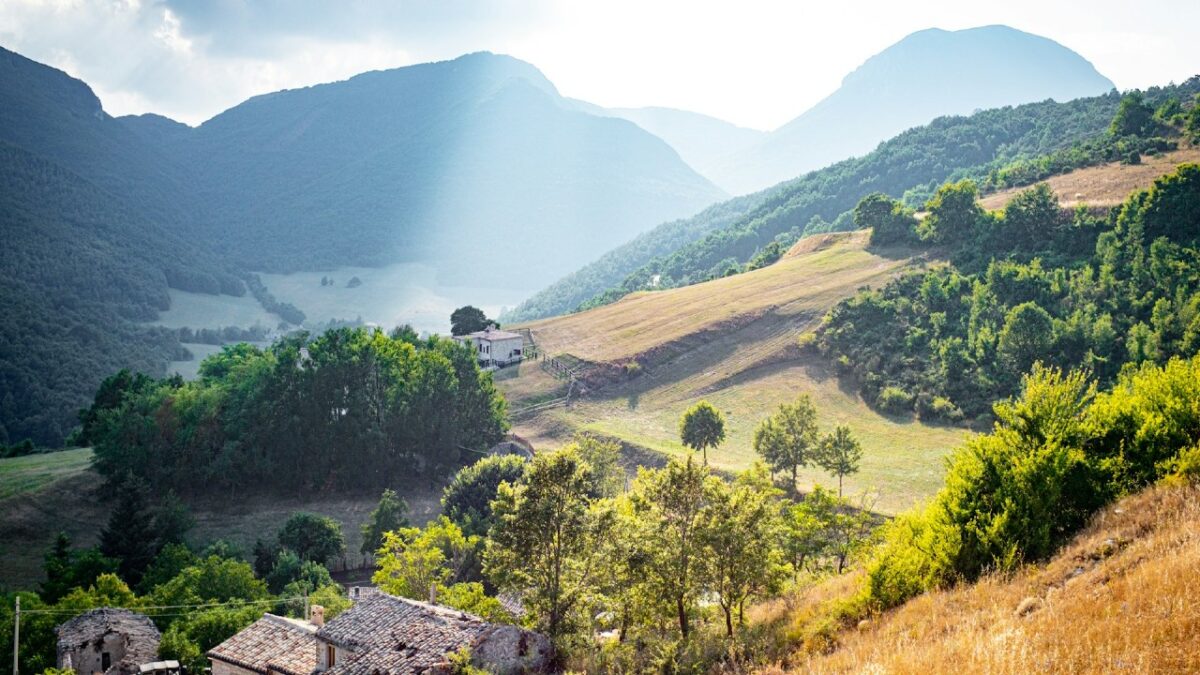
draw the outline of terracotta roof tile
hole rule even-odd
[[[377,594],[364,598],[320,629],[317,636],[351,652],[349,657],[338,663],[329,671],[330,675],[369,675],[419,673],[445,662],[445,654],[470,645],[495,626],[476,616],[448,608],[383,594]]]
[[[316,627],[305,622],[268,614],[208,652],[207,656],[266,675],[272,671],[286,675],[309,675],[317,666],[317,650]]]

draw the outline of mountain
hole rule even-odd
[[[1107,131],[1122,98],[1115,92],[1059,103],[1052,100],[982,111],[969,116],[946,116],[891,138],[864,156],[843,161],[761,191],[716,204],[690,218],[667,222],[612,250],[527,299],[505,317],[508,322],[542,318],[617,299],[633,291],[687,285],[726,274],[733,268],[745,269],[757,254],[774,243],[787,244],[804,235],[854,226],[848,214],[862,197],[877,190],[919,205],[945,180],[970,177],[1005,188],[1001,174],[1015,169],[1022,185],[1046,177],[1047,168],[1059,167],[1057,173],[1086,164],[1086,160],[1115,161],[1124,141],[1109,137]],[[1189,100],[1200,91],[1200,76],[1179,85],[1149,89],[1145,99],[1155,106],[1170,98]],[[1151,147],[1160,141],[1141,139]]]
[[[628,122],[589,115],[567,106],[549,81],[530,64],[505,56],[480,52],[449,61],[362,74],[346,81],[258,96],[219,115],[167,146],[175,156],[188,156],[197,168],[195,189],[206,198],[208,216],[198,227],[220,252],[248,267],[283,271],[410,260],[436,263],[444,275],[472,284],[532,288],[589,260],[592,252],[625,240],[665,219],[692,213],[724,196],[721,191],[689,168],[666,143]]]
[[[626,120],[591,115],[573,108],[534,66],[509,57],[480,52],[449,61],[362,74],[349,80],[254,97],[193,129],[158,115],[111,117],[86,83],[10,51],[0,49],[0,232],[3,236],[0,306],[8,320],[0,333],[0,443],[31,438],[40,444],[60,444],[101,379],[122,366],[158,375],[182,353],[176,333],[146,325],[170,306],[169,288],[211,294],[245,294],[243,274],[254,271],[286,272],[411,261],[431,264],[451,285],[534,289],[580,266],[593,256],[661,222],[696,212],[726,195],[687,166],[667,143]]]
[[[581,110],[596,115],[616,117],[628,120],[662,139],[675,149],[687,164],[726,191],[734,192],[733,186],[722,185],[715,177],[722,174],[721,169],[728,156],[763,139],[767,134],[763,131],[741,127],[717,118],[693,112],[662,107],[618,108],[605,108],[581,101],[573,101]]]
[[[1115,86],[1079,54],[1049,39],[999,25],[955,31],[930,29],[911,34],[872,58],[845,77],[839,89],[806,112],[758,141],[726,157],[707,175],[732,193],[748,193],[870,150],[887,138],[943,115],[968,114],[977,110],[1051,99],[1062,101],[1105,93]]]

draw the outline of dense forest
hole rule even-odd
[[[978,205],[976,184],[968,180],[944,185],[927,204],[928,215],[920,222],[902,205],[878,194],[862,201],[856,211],[859,225],[872,227],[875,244],[898,240],[931,247],[951,262],[911,272],[877,290],[866,290],[838,304],[829,314],[812,343],[858,383],[866,399],[888,413],[915,411],[927,419],[959,420],[987,414],[995,400],[1015,394],[1022,374],[1038,361],[1064,368],[1085,368],[1107,384],[1128,364],[1162,363],[1174,355],[1188,356],[1200,350],[1200,165],[1184,165],[1112,210],[1063,209],[1044,183],[1019,193],[1002,211],[987,212]],[[1114,133],[1129,113],[1151,120],[1152,111],[1138,98],[1130,96],[1114,123]]]
[[[0,444],[32,439],[39,445],[61,446],[75,425],[75,416],[105,375],[125,367],[161,376],[167,361],[187,357],[174,331],[143,325],[169,307],[168,287],[207,293],[245,294],[243,282],[212,256],[165,231],[116,198],[58,166],[18,148],[0,142],[0,208],[5,242],[0,248],[0,384]]]
[[[943,117],[898,135],[863,157],[846,160],[762,192],[711,208],[691,221],[663,225],[529,299],[506,317],[508,321],[532,319],[613,301],[632,291],[686,285],[744,270],[755,257],[770,245],[793,241],[806,233],[825,231],[840,217],[845,230],[854,227],[845,215],[866,195],[876,191],[902,198],[911,206],[921,206],[943,182],[971,178],[987,189],[1026,185],[1061,170],[1127,158],[1131,153],[1158,152],[1172,143],[1154,134],[1154,127],[1114,138],[1107,132],[1123,98],[1117,92],[1063,103],[1049,101],[982,111],[966,117]],[[1200,76],[1181,84],[1149,89],[1144,94],[1145,103],[1158,108],[1171,100],[1189,102],[1200,90]],[[564,304],[585,296],[577,305]],[[627,269],[623,278],[614,276]]]
[[[420,475],[437,476],[458,467],[471,452],[482,452],[500,439],[506,429],[505,406],[489,375],[480,371],[472,351],[452,341],[438,338],[418,339],[410,329],[398,329],[391,334],[363,328],[338,328],[309,341],[306,333],[292,335],[263,350],[248,344],[231,345],[202,362],[199,381],[185,382],[177,376],[160,380],[121,372],[104,381],[91,407],[83,413],[80,442],[94,445],[97,470],[111,481],[139,478],[161,490],[171,488],[183,495],[201,489],[248,487],[291,492],[331,489],[366,491]]]

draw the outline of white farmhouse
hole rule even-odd
[[[455,340],[468,344],[475,350],[478,361],[483,367],[501,367],[521,361],[523,357],[523,336],[517,333],[503,331],[489,325],[485,330],[454,337]]]

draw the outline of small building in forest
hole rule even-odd
[[[60,625],[55,629],[57,637],[57,668],[72,669],[79,675],[132,675],[142,672],[142,665],[156,663],[161,634],[152,621],[147,616],[124,609],[102,608],[86,612]]]

